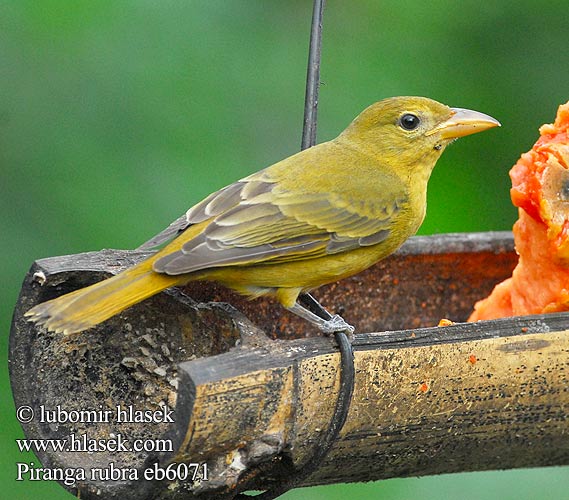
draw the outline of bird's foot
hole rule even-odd
[[[322,309],[330,319],[324,319],[297,303],[296,302],[293,306],[286,309],[310,322],[327,335],[333,334],[334,332],[345,331],[350,339],[351,337],[352,339],[355,328],[349,324],[339,315],[334,315],[330,316],[324,309]]]
[[[331,334],[336,332],[343,331],[347,333],[348,337],[352,336],[355,330],[355,327],[349,324],[339,315],[333,315],[331,319],[327,320],[322,320],[322,323],[319,324],[320,329],[327,334]]]

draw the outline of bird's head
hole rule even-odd
[[[420,97],[393,97],[378,102],[370,106],[361,113],[340,136],[362,150],[380,159],[384,164],[388,164],[398,169],[403,168],[410,170],[419,168],[430,172],[447,145],[457,138],[486,130],[501,125],[498,121],[488,115],[475,111],[459,108],[452,108],[431,99]]]

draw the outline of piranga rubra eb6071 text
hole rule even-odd
[[[192,208],[169,228],[150,241],[148,246],[172,240],[148,259],[106,280],[35,306],[26,313],[29,319],[55,332],[76,333],[94,326],[134,304],[167,288],[196,280],[214,280],[249,297],[273,295],[285,308],[311,322],[325,332],[352,329],[339,315],[325,321],[296,302],[299,294],[362,271],[393,252],[410,236],[416,233],[425,216],[427,183],[435,164],[447,145],[456,138],[499,126],[499,121],[476,111],[450,107],[423,97],[394,97],[377,102],[366,109],[336,138],[303,151],[215,192]]]

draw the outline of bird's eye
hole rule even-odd
[[[419,126],[420,122],[419,117],[414,114],[410,113],[405,113],[400,117],[399,121],[399,125],[404,129],[410,131],[415,129]]]

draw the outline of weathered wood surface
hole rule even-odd
[[[546,320],[534,318],[519,322],[511,330],[511,322],[502,320],[468,327],[464,325],[358,336],[354,343],[357,378],[350,413],[337,443],[321,467],[305,484],[322,484],[463,471],[569,464],[568,406],[569,331],[560,331],[567,323],[567,316],[560,315]],[[202,360],[182,365],[183,380],[193,380],[196,385],[192,419],[190,424],[192,439],[179,451],[182,458],[208,460],[213,435],[234,463],[249,463],[249,449],[265,441],[287,448],[287,455],[296,469],[302,467],[330,420],[338,388],[338,357],[321,338],[302,342],[292,341],[281,357],[261,348],[238,356],[223,353],[216,361]]]
[[[44,467],[107,468],[112,461],[116,468],[138,470],[139,481],[84,480],[65,487],[85,498],[187,498],[196,492],[210,498],[249,487],[261,488],[303,466],[327,426],[337,397],[339,356],[332,340],[318,334],[268,300],[247,301],[214,284],[195,283],[181,290],[170,290],[136,306],[91,331],[66,339],[31,326],[21,315],[34,304],[99,279],[145,257],[140,252],[106,251],[36,261],[26,278],[14,316],[10,342],[10,372],[16,404],[70,411],[132,408],[155,411],[165,404],[174,409],[174,423],[101,422],[41,423],[37,418],[22,426],[29,438],[64,438],[72,434],[93,439],[110,439],[119,434],[130,443],[135,439],[162,439],[172,443],[172,452],[38,452]],[[569,464],[569,436],[567,423],[569,356],[569,317],[561,314],[428,328],[445,316],[460,322],[466,318],[474,302],[510,273],[516,261],[510,233],[482,233],[413,238],[400,252],[358,276],[318,290],[318,298],[358,327],[359,332],[355,339],[356,388],[346,424],[325,462],[304,484],[321,484],[472,470]],[[208,481],[144,481],[142,475],[157,462],[162,468],[171,463],[208,463]],[[268,340],[263,331],[272,336],[296,340]]]

